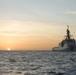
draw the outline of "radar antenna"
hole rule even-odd
[[[70,39],[70,34],[69,25],[67,25],[67,39]]]
[[[67,29],[69,30],[69,25],[67,25]]]

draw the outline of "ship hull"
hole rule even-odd
[[[76,51],[76,46],[72,48],[70,47],[63,48],[61,47],[62,48],[59,47],[53,48],[52,51],[64,52]]]

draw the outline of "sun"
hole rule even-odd
[[[10,48],[7,48],[8,51],[10,51]]]

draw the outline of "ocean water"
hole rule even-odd
[[[0,51],[0,75],[75,75],[76,73],[76,52],[59,52],[43,51]]]

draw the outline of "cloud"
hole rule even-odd
[[[76,11],[66,11],[65,13],[69,14],[73,14],[76,15]]]

